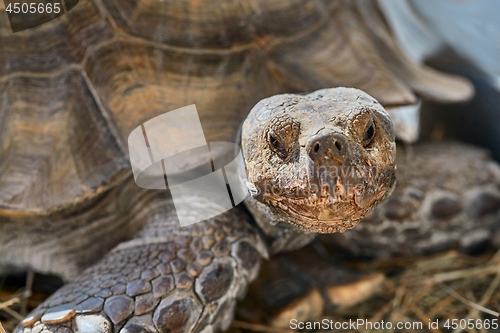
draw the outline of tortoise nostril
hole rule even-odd
[[[312,161],[320,163],[325,159],[334,159],[338,162],[343,160],[348,150],[348,142],[346,137],[342,133],[330,132],[326,132],[316,136],[312,139],[308,148],[308,154]]]

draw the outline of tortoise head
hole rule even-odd
[[[245,202],[259,223],[275,224],[282,222],[289,223],[303,230],[322,233],[341,232],[353,227],[373,208],[390,193],[395,184],[395,139],[393,125],[387,112],[375,99],[362,91],[350,88],[322,89],[307,95],[283,94],[262,100],[252,109],[242,127],[242,148],[246,166],[246,180],[252,196]]]

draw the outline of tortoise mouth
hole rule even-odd
[[[365,213],[356,208],[352,200],[346,201],[332,202],[332,198],[330,197],[322,197],[313,202],[308,198],[282,198],[277,206],[272,204],[275,209],[290,223],[301,229],[309,232],[326,233],[343,232],[348,229],[350,229],[357,225]],[[340,215],[339,212],[345,212]]]
[[[269,202],[275,212],[281,216],[281,220],[285,220],[300,229],[308,232],[327,233],[343,232],[356,226],[366,214],[370,211],[370,207],[377,201],[378,196],[373,198],[371,195],[369,200],[364,200],[368,203],[361,209],[356,202],[356,198],[352,197],[345,200],[338,200],[334,197],[330,196],[324,196],[312,199],[307,197],[282,197]]]
[[[337,216],[340,206],[352,205],[356,205],[356,198],[352,196],[346,199],[329,195],[325,196],[317,196],[314,194],[308,197],[282,197],[278,200],[274,201],[278,204],[274,204],[272,199],[271,203],[274,206],[283,210],[292,212],[305,217],[313,218],[323,220],[336,220],[329,217],[328,211],[330,211],[332,216]]]
[[[358,209],[365,207],[370,200],[366,200],[365,190],[356,188],[346,193],[339,191],[338,186],[334,194],[327,190],[327,186],[323,186],[321,194],[313,193],[306,195],[293,196],[289,195],[282,195],[268,200],[271,205],[288,215],[293,215],[312,220],[331,221],[332,223],[339,220],[339,211],[342,211],[347,206],[352,206]]]
[[[284,220],[305,231],[324,233],[342,232],[357,225],[362,218],[393,188],[395,182],[381,182],[387,186],[381,186],[376,182],[365,183],[362,178],[357,179],[349,178],[335,177],[321,187],[321,191],[309,191],[299,190],[294,193],[268,193],[260,197],[260,201],[271,206],[275,213],[280,216],[279,220]],[[357,185],[349,186],[349,181]]]
[[[365,207],[371,196],[367,194],[376,192],[369,183],[367,184],[366,179],[355,177],[348,177],[335,176],[331,177],[316,177],[307,183],[305,187],[299,187],[291,189],[280,189],[278,184],[271,185],[271,189],[264,187],[267,191],[262,198],[275,206],[284,208],[283,205],[291,208],[292,210],[305,216],[318,216],[321,214],[315,214],[314,211],[329,209],[334,210],[338,214],[336,207],[337,205],[354,204],[361,208]]]

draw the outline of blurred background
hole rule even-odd
[[[447,105],[424,102],[422,107],[421,139],[439,138],[443,136],[454,138],[490,149],[496,159],[500,161],[500,1],[492,0],[435,0],[431,1],[411,0],[377,0],[400,46],[410,58],[445,72],[466,76],[474,85],[476,93],[473,99],[467,103]]]

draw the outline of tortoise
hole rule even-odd
[[[231,321],[235,303],[258,273],[261,259],[277,252],[300,247],[312,240],[316,232],[343,231],[354,226],[365,214],[386,197],[394,186],[395,131],[383,104],[396,121],[400,107],[416,105],[419,97],[445,102],[464,101],[472,95],[472,87],[465,79],[440,73],[405,59],[392,39],[389,30],[370,1],[296,1],[208,2],[200,1],[124,2],[94,0],[81,2],[64,16],[34,29],[12,34],[5,18],[0,19],[0,90],[2,94],[0,148],[0,262],[3,268],[13,266],[59,275],[70,282],[21,322],[18,331],[132,332],[137,331],[214,331],[226,329]],[[208,142],[237,140],[238,127],[258,100],[275,95],[258,103],[242,128],[241,142],[247,165],[246,175],[255,190],[246,203],[255,220],[241,207],[193,226],[179,228],[169,191],[140,190],[132,180],[126,145],[127,134],[146,120],[185,105],[196,104]],[[287,179],[291,188],[297,177],[287,166],[298,157],[298,163],[347,161],[352,168],[366,162],[382,171],[374,181],[345,195],[334,210],[315,206],[293,198],[286,199],[294,208],[288,211],[280,198],[259,189],[262,180]],[[370,94],[350,89],[322,90],[303,96],[282,93],[305,92],[333,86],[353,86]],[[397,136],[411,140],[408,127],[396,127]],[[313,132],[329,121],[336,122],[324,131]],[[326,178],[332,189],[339,179]],[[266,121],[256,121],[262,113],[270,116]],[[335,135],[339,147],[328,139]],[[317,107],[321,112],[310,115]]]

